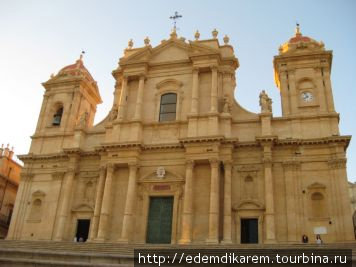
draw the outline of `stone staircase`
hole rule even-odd
[[[134,253],[134,249],[153,249],[157,250],[170,248],[176,249],[242,249],[248,251],[259,249],[289,249],[293,250],[300,249],[352,249],[353,253],[353,263],[356,267],[356,242],[350,243],[343,243],[327,244],[320,246],[313,244],[275,244],[271,245],[263,244],[238,245],[234,244],[229,245],[225,244],[215,245],[200,244],[188,245],[140,245],[112,243],[99,243],[89,242],[83,243],[67,242],[45,241],[0,240],[0,266],[13,267],[11,266],[22,267],[40,267],[49,266],[53,267],[66,266],[124,267],[133,266]]]

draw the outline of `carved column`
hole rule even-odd
[[[97,240],[102,241],[104,241],[106,236],[107,229],[108,223],[111,207],[111,201],[112,181],[112,177],[114,170],[114,168],[113,164],[108,164],[107,167],[107,172],[105,181],[105,185],[103,195],[102,205],[100,215],[99,224],[98,229]]]
[[[126,198],[124,215],[122,229],[121,236],[119,241],[127,243],[129,240],[133,223],[132,219],[135,205],[136,201],[136,195],[137,183],[136,179],[137,173],[137,169],[138,167],[136,162],[131,162],[133,163],[129,163],[129,175],[128,188]]]
[[[217,243],[219,242],[218,238],[219,232],[219,172],[218,168],[219,166],[219,162],[218,160],[214,158],[215,159],[210,159],[211,171],[210,197],[209,218],[209,231],[208,236],[207,243]]]
[[[192,238],[191,236],[192,232],[192,227],[193,205],[193,175],[194,161],[190,160],[188,160],[186,164],[186,176],[184,189],[183,212],[182,221],[181,238],[179,242],[179,243],[183,244],[190,243]]]
[[[98,227],[101,209],[103,196],[105,182],[105,178],[106,168],[107,167],[101,166],[100,170],[99,181],[98,181],[96,197],[95,201],[94,214],[92,221],[90,236],[90,240],[97,238],[98,231]]]
[[[265,220],[266,238],[265,243],[276,243],[275,236],[275,228],[274,205],[274,190],[273,186],[272,165],[272,144],[266,144],[263,146],[264,152],[263,160],[264,164],[264,168],[265,188],[265,204],[266,208],[265,213]]]
[[[75,168],[69,168],[66,173],[64,178],[63,193],[61,199],[61,203],[59,206],[59,217],[58,219],[56,232],[54,240],[58,241],[63,240],[65,232],[65,226],[67,219],[69,210],[72,191],[74,178],[75,176]]]
[[[122,86],[120,94],[119,104],[118,109],[118,113],[117,120],[123,120],[124,116],[124,111],[126,104],[127,91],[128,77],[124,75],[123,77]]]
[[[142,112],[143,93],[144,87],[144,83],[145,77],[142,73],[139,78],[139,82],[137,95],[136,106],[134,118],[134,120],[141,120]]]
[[[194,115],[198,114],[199,106],[199,101],[198,103],[199,95],[199,68],[194,68],[193,71],[193,76],[192,93],[191,112],[191,114],[195,114]]]
[[[222,243],[232,243],[231,234],[231,220],[232,222],[231,213],[231,208],[232,210],[231,201],[231,188],[232,184],[231,182],[232,166],[232,162],[230,161],[225,161],[224,164],[224,174],[225,172],[224,181],[224,218],[223,239]]]
[[[212,66],[211,69],[212,73],[211,96],[211,105],[210,112],[214,113],[217,112],[217,104],[218,87],[217,70],[217,66]]]

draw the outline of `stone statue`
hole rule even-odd
[[[227,98],[224,98],[224,102],[223,111],[225,113],[230,113],[230,107],[229,102]]]
[[[116,119],[118,115],[118,109],[116,104],[115,104],[112,109],[110,113],[109,120],[109,121],[113,121],[116,120]]]
[[[86,128],[88,124],[89,117],[89,113],[86,111],[83,113],[82,114],[77,124],[78,127],[82,128]]]
[[[262,91],[259,96],[260,100],[259,104],[260,104],[261,109],[261,113],[270,112],[272,112],[272,99],[268,97],[267,92],[266,94],[265,90],[262,90]]]

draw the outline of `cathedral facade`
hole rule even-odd
[[[332,51],[325,50],[324,44],[302,35],[298,26],[295,35],[279,48],[279,53],[274,59],[275,82],[280,91],[282,107],[282,117],[273,117],[272,101],[263,90],[259,99],[261,113],[253,113],[243,109],[233,96],[236,84],[235,73],[240,64],[226,35],[220,44],[217,30],[212,31],[212,39],[200,40],[198,31],[193,42],[179,36],[173,31],[168,39],[153,48],[148,38],[144,39],[145,47],[134,48],[131,40],[112,75],[116,81],[112,109],[103,121],[93,126],[97,104],[102,102],[96,82],[85,67],[81,58],[74,64],[65,67],[43,84],[45,92],[39,117],[29,153],[20,157],[25,163],[12,220],[7,238],[18,240],[76,240],[92,242],[195,244],[288,243],[299,243],[305,233],[311,241],[314,234],[320,234],[325,242],[342,242],[354,240],[352,220],[346,170],[346,150],[352,137],[339,135],[339,115],[334,108],[331,80]]]

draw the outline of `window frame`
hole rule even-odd
[[[170,122],[175,121],[177,120],[177,116],[178,98],[178,94],[175,92],[165,92],[160,95],[159,113],[158,116],[158,121],[161,122]],[[175,97],[175,102],[173,102],[163,103],[164,97],[170,95],[174,95]],[[173,105],[175,106],[174,110],[175,110],[174,112],[170,111],[162,111],[162,109],[164,106],[168,106],[169,105]],[[174,114],[174,119],[162,119],[162,115],[166,115],[167,114]]]

